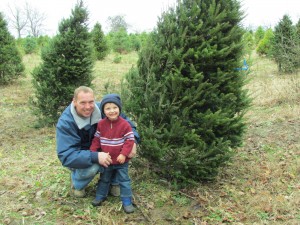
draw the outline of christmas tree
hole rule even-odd
[[[154,170],[158,172],[161,176],[177,182],[185,181],[189,182],[214,179],[218,173],[220,167],[230,159],[233,153],[233,149],[241,145],[245,126],[243,115],[249,103],[246,92],[243,88],[245,76],[235,69],[241,65],[243,53],[242,37],[244,32],[240,25],[243,16],[241,11],[239,2],[232,0],[184,0],[178,2],[176,8],[170,8],[167,12],[163,13],[147,44],[140,53],[137,68],[131,69],[127,75],[122,88],[125,111],[130,114],[137,123],[142,140],[139,153],[143,157],[147,159]]]
[[[91,33],[94,46],[95,54],[97,60],[102,60],[106,57],[109,52],[107,41],[106,41],[104,33],[100,24],[101,23],[96,23]]]
[[[2,14],[0,12],[0,84],[7,84],[11,81],[18,78],[18,77],[22,76],[25,68],[22,62],[22,59],[20,54],[16,46],[14,37],[10,34],[8,30],[6,21],[4,19]]]
[[[91,40],[87,25],[88,15],[87,9],[83,5],[82,1],[80,1],[72,12],[72,14],[69,18],[62,21],[59,27],[59,34],[53,38],[48,47],[44,48],[41,57],[43,62],[33,70],[33,85],[35,89],[35,97],[33,100],[33,104],[35,107],[35,111],[39,116],[41,123],[51,124],[56,123],[59,116],[66,106],[71,102],[75,88],[76,88],[82,85],[91,86],[92,78],[92,70],[93,66],[92,53],[93,52]]]

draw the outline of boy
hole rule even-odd
[[[131,201],[132,195],[130,178],[128,174],[128,163],[129,159],[128,156],[130,153],[134,144],[134,134],[130,125],[123,118],[119,116],[122,108],[120,96],[116,94],[110,94],[105,96],[101,102],[100,110],[106,117],[99,121],[95,135],[90,148],[93,151],[101,151],[110,154],[112,162],[104,171],[101,175],[98,184],[95,198],[92,203],[93,206],[100,206],[103,201],[107,198],[112,176],[115,173],[117,181],[119,182],[123,208],[126,213],[131,213],[135,211]]]

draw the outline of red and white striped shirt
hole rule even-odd
[[[98,150],[104,152],[109,153],[112,159],[112,164],[119,164],[116,159],[121,154],[128,156],[132,149],[134,144],[134,135],[131,127],[126,120],[119,116],[117,120],[111,121],[107,117],[99,121],[97,126],[97,130],[95,134],[90,148],[93,152]],[[125,162],[129,161],[129,158],[127,157]]]

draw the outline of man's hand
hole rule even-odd
[[[110,153],[100,152],[98,154],[98,160],[99,164],[105,167],[108,167],[112,162],[111,156],[108,154]]]
[[[136,149],[137,147],[135,142],[134,144],[131,152],[129,153],[128,158],[133,158],[136,154]]]

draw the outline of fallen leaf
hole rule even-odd
[[[148,202],[146,205],[147,209],[154,209],[154,203],[152,202]]]
[[[183,216],[184,219],[187,219],[191,217],[191,213],[189,212],[185,212]]]

